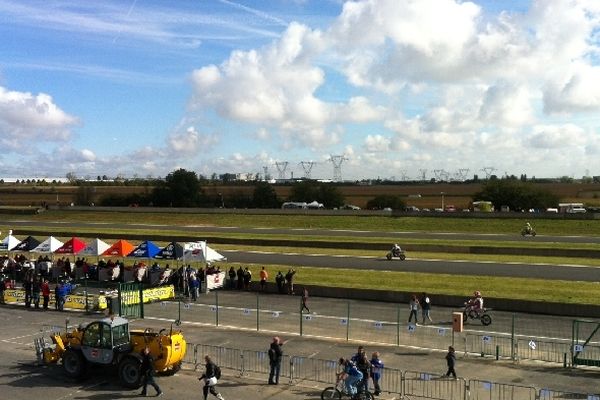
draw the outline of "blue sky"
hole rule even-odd
[[[82,177],[111,176],[162,176],[180,167],[202,174],[245,173],[279,175],[275,163],[288,162],[286,176],[304,176],[300,161],[315,161],[311,177],[329,179],[334,175],[330,155],[343,155],[342,174],[344,179],[419,177],[425,172],[427,178],[439,176],[454,179],[482,173],[483,167],[493,167],[496,174],[525,174],[539,177],[600,175],[600,2],[593,0],[494,1],[459,2],[451,0],[366,0],[347,2],[332,0],[280,0],[260,1],[202,0],[155,1],[145,0],[88,2],[0,0],[0,146],[0,176],[64,176],[70,172]]]

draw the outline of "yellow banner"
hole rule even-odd
[[[143,290],[143,297],[144,303],[175,298],[174,286],[170,285],[153,288]],[[16,303],[25,304],[25,291],[22,289],[7,289],[5,292],[5,301],[9,303]],[[88,297],[88,307],[93,310],[105,310],[108,306],[105,295],[94,295],[90,294]],[[64,306],[65,308],[74,309],[85,309],[85,296],[81,295],[67,295]],[[139,295],[136,291],[128,294],[122,301],[126,304],[136,304],[139,300]],[[55,296],[51,292],[49,302],[49,308],[55,309]],[[40,296],[40,307],[43,303],[43,297]]]

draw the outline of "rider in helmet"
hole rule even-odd
[[[475,291],[473,295],[474,295],[474,297],[470,299],[468,303],[471,309],[472,310],[479,314],[483,311],[483,299],[480,291]]]
[[[401,250],[400,246],[396,243],[397,244],[394,244],[391,251],[394,256],[399,256],[402,250]]]
[[[525,228],[524,228],[527,233],[531,233],[533,229],[530,223],[528,222],[526,222]]]

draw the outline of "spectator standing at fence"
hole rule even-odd
[[[235,286],[236,272],[233,266],[229,269],[228,273],[229,279],[229,288],[231,289],[235,289]]]
[[[307,305],[308,297],[309,296],[308,291],[306,287],[303,287],[302,292],[301,302],[301,306],[300,313],[302,313],[305,309],[307,313],[310,313],[310,311]]]
[[[248,267],[246,267],[243,273],[243,278],[244,288],[245,290],[249,290],[250,288],[250,284],[252,277],[251,271],[250,271]]]
[[[415,320],[415,324],[419,323],[418,322],[418,314],[417,314],[419,306],[419,302],[415,294],[414,296],[414,293],[411,297],[409,304],[410,315],[409,316],[408,323],[412,322],[413,315]]]
[[[203,392],[204,400],[207,400],[209,390],[211,394],[212,394],[220,400],[224,400],[221,394],[216,390],[216,385],[221,376],[217,377],[219,369],[217,367],[215,363],[211,360],[210,356],[206,355],[205,358],[205,373],[198,380],[204,380],[205,384],[203,388]]]
[[[191,298],[192,301],[197,301],[198,294],[200,283],[195,273],[190,274],[189,282],[189,286],[190,290]]]
[[[43,309],[46,310],[48,309],[49,300],[50,296],[50,289],[49,284],[47,279],[44,279],[42,284],[41,286],[41,290],[43,298]]]
[[[287,285],[288,294],[292,295],[294,294],[293,281],[296,271],[292,269],[289,269],[285,276],[286,285]]]
[[[448,368],[447,372],[445,376],[449,377],[451,374],[456,380],[457,376],[455,370],[456,359],[455,350],[452,346],[449,346],[447,355],[445,356]]]
[[[422,322],[423,326],[426,322],[426,318],[429,322],[433,322],[430,316],[431,302],[431,301],[427,293],[423,292],[422,295],[420,302],[422,313]]]
[[[4,293],[6,288],[5,279],[6,279],[4,275],[0,275],[0,304],[6,304],[5,299],[5,293]]]
[[[30,277],[29,270],[25,275],[25,280],[24,278],[23,286],[25,293],[25,305],[28,309],[31,305],[32,299],[32,289],[33,283]]]
[[[242,290],[243,289],[244,281],[244,271],[242,267],[243,266],[240,266],[237,271],[237,288],[238,290]]]
[[[371,375],[371,364],[364,350],[360,355],[356,363],[357,368],[363,375],[360,381],[357,386],[359,392],[364,392],[368,391],[368,387],[369,379]]]
[[[282,347],[283,343],[280,338],[276,336],[277,337],[273,337],[268,353],[270,369],[268,384],[273,385],[277,385],[279,382],[279,378],[281,367],[281,363],[283,355]]]
[[[285,278],[280,270],[278,272],[275,279],[279,295],[280,294],[284,294],[284,286]]]
[[[383,361],[379,358],[380,356],[379,352],[374,352],[370,361],[371,365],[371,377],[373,381],[375,391],[373,395],[378,396],[381,392],[379,381],[381,378],[382,370],[384,367]]]
[[[261,291],[265,291],[266,289],[266,285],[268,278],[268,273],[265,268],[263,266],[260,272],[260,289]]]
[[[41,284],[40,280],[42,279],[38,277],[33,278],[32,287],[32,298],[35,309],[39,309],[40,303]]]

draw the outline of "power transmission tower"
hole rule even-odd
[[[263,176],[265,181],[269,181],[270,179],[270,177],[268,171],[268,166],[262,166],[264,175]]]
[[[337,182],[341,182],[342,181],[342,177],[341,166],[343,162],[344,161],[349,159],[344,156],[345,155],[330,155],[330,158],[327,160],[332,162],[333,166],[333,181]]]
[[[409,178],[407,174],[407,171],[405,170],[401,170],[400,172],[401,176],[401,180],[403,181],[407,181]]]
[[[445,171],[442,169],[435,169],[433,171],[435,178],[436,181],[442,181]]]
[[[288,164],[288,162],[287,161],[283,161],[281,162],[275,162],[276,167],[278,171],[278,178],[281,180],[285,180],[285,175]]]
[[[461,181],[465,181],[467,177],[469,171],[470,170],[466,168],[462,168],[458,170],[457,175],[457,179]]]
[[[486,179],[490,179],[491,176],[496,169],[497,168],[491,167],[484,167],[480,170],[486,174]]]
[[[419,169],[420,177],[422,181],[426,181],[426,175],[428,170],[426,169]]]
[[[311,179],[311,173],[313,166],[317,163],[313,161],[301,161],[299,164],[301,165],[304,171],[304,177],[307,179]]]

